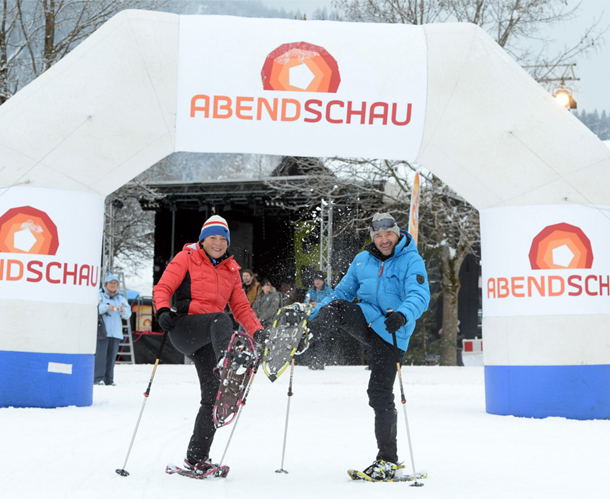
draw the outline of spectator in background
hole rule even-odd
[[[249,302],[252,307],[260,291],[260,284],[257,280],[252,270],[248,269],[244,269],[242,272],[242,286],[247,296]]]
[[[297,301],[297,294],[292,284],[284,282],[281,286],[280,290],[282,302],[282,306],[286,306],[291,305]]]
[[[268,278],[261,281],[261,290],[252,308],[257,316],[263,327],[266,329],[272,326],[274,318],[281,305],[281,299],[280,295],[272,285]]]
[[[110,274],[106,276],[104,287],[100,288],[98,299],[98,313],[102,316],[107,334],[105,338],[98,338],[96,348],[94,370],[94,385],[114,385],[114,368],[120,343],[123,339],[122,319],[128,320],[132,314],[127,299],[118,291],[118,278],[114,275]]]
[[[309,289],[305,297],[305,303],[311,304],[314,307],[318,305],[318,303],[328,296],[332,295],[333,289],[326,284],[324,274],[319,271],[314,274],[314,286]]]

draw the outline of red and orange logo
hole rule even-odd
[[[0,252],[34,254],[55,255],[59,245],[59,241],[57,227],[46,213],[29,206],[23,206],[16,208],[10,209],[0,217]]]
[[[591,269],[593,261],[593,254],[590,240],[580,228],[566,223],[561,223],[545,227],[533,240],[529,254],[530,263],[533,270],[559,269]]]
[[[336,93],[341,80],[337,61],[322,47],[304,42],[296,42],[281,45],[267,56],[261,74],[264,90]]]

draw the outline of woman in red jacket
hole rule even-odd
[[[201,403],[185,460],[185,466],[189,469],[204,474],[214,467],[209,457],[209,453],[216,429],[213,420],[213,407],[220,383],[214,372],[228,346],[233,330],[232,320],[225,312],[227,303],[236,319],[256,342],[264,342],[265,333],[251,307],[242,287],[240,267],[227,250],[230,243],[230,234],[227,222],[224,218],[214,215],[203,224],[198,243],[185,245],[169,264],[153,291],[153,303],[159,324],[164,331],[169,331],[169,338],[176,349],[192,360],[196,367],[201,389]],[[170,311],[172,295],[176,312]]]

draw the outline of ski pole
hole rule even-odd
[[[239,419],[241,415],[242,409],[246,404],[246,400],[252,385],[257,372],[259,365],[258,359],[254,368],[253,373],[240,405],[239,411],[237,415],[223,454],[218,467],[217,473],[219,473],[223,462],[232,439],[233,435],[238,423]]]
[[[292,358],[291,365],[291,369],[288,393],[288,397],[286,418],[285,427],[283,447],[282,455],[281,468],[275,471],[278,473],[288,473],[288,471],[283,468],[284,464],[285,451],[286,447],[287,432],[288,426],[290,405],[291,397],[293,396],[292,387],[294,369],[295,361],[293,356]]]
[[[399,379],[399,383],[401,392],[401,401],[403,408],[409,447],[410,455],[412,466],[413,471],[414,483],[410,486],[417,486],[415,487],[423,486],[423,484],[416,481],[417,474],[415,466],[410,433],[407,413],[406,404],[406,399],[403,386],[401,370],[401,365],[400,360],[397,363],[397,367]]]
[[[408,440],[410,455],[412,466],[413,471],[414,483],[410,486],[417,486],[415,487],[423,486],[423,483],[416,482],[416,472],[413,453],[407,413],[406,406],[406,399],[402,380],[401,367],[401,358],[398,358],[397,365],[397,369],[399,380],[399,384],[401,392],[401,404],[402,404],[405,421]],[[399,350],[397,345],[396,332],[393,332],[392,334],[394,346]],[[393,308],[386,308],[386,316],[393,312]]]
[[[162,338],[158,353],[149,382],[148,386],[144,394],[144,399],[134,431],[127,453],[124,464],[123,468],[115,470],[118,475],[125,476],[129,476],[129,473],[125,469],[135,438],[139,425],[144,409],[147,400],[149,396],[151,387],[155,374],[158,365],[160,361],[161,355],[168,335],[168,331],[165,331]]]

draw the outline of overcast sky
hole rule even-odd
[[[586,110],[590,112],[594,110],[610,112],[610,29],[605,36],[605,42],[599,48],[595,54],[578,59],[574,74],[581,80],[570,85],[578,105],[578,111]],[[575,45],[587,26],[592,24],[593,20],[603,15],[601,25],[610,26],[610,0],[582,0],[579,18],[568,23],[564,23],[549,31],[548,36],[557,41],[552,47],[557,53],[565,46]],[[332,11],[331,0],[262,0],[263,4],[269,7],[288,10],[299,10],[311,19],[316,9],[325,7]],[[579,1],[569,0],[569,5],[575,5]]]

